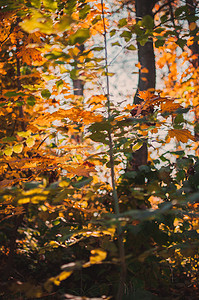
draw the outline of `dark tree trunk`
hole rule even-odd
[[[191,62],[194,68],[197,69],[199,66],[199,46],[197,41],[198,40],[194,41],[192,45],[189,46],[190,49],[195,58],[191,60]],[[193,21],[190,19],[193,18],[196,16],[196,5],[194,1],[192,0],[186,0],[186,4],[188,8],[188,22],[189,26]],[[195,138],[198,143],[199,140],[199,135],[198,131],[199,123],[199,109],[197,105],[195,108],[195,122],[197,130],[195,130]],[[196,37],[196,33],[198,32],[198,27],[196,24],[196,28],[192,31],[190,29],[190,37]],[[199,155],[199,147],[196,151],[196,154]]]
[[[83,96],[84,88],[84,84],[82,80],[78,79],[74,79],[73,82],[73,87],[74,95]],[[84,44],[83,44],[79,46],[78,47],[80,51],[81,54],[84,50]]]
[[[196,69],[199,65],[199,46],[197,41],[193,41],[195,42],[191,45],[189,47],[192,52],[192,54],[196,55],[196,59],[193,59],[191,62]],[[196,5],[195,5],[193,0],[186,0],[186,4],[188,8],[189,15],[190,17],[194,17],[196,14]],[[190,32],[190,37],[195,37],[197,32],[198,32],[198,28],[197,25],[193,32]],[[193,22],[188,18],[188,21],[189,25]]]
[[[141,46],[139,42],[137,42],[138,50],[138,60],[141,65],[141,69],[139,71],[138,88],[136,94],[134,98],[134,103],[137,104],[141,102],[141,99],[137,97],[138,90],[139,91],[143,91],[149,89],[155,89],[156,78],[155,59],[153,44],[153,40],[151,39],[143,46]],[[152,18],[153,16],[152,9],[153,9],[155,2],[156,1],[150,0],[136,0],[135,2],[136,16],[136,20],[137,22],[145,16],[149,14]],[[141,72],[144,67],[148,70],[148,73],[143,73]]]
[[[154,54],[153,41],[151,38],[144,46],[141,46],[139,42],[137,42],[138,50],[138,60],[141,65],[141,70],[140,68],[139,73],[138,86],[136,94],[134,98],[134,103],[139,104],[142,100],[138,96],[138,92],[150,89],[155,89],[156,79],[155,56]],[[136,18],[137,22],[145,16],[149,15],[153,18],[152,10],[154,6],[156,1],[152,0],[135,0]],[[141,148],[133,153],[132,156],[131,166],[135,171],[141,165],[146,165],[147,163],[148,155],[147,142],[144,142]],[[147,68],[147,73],[142,73],[143,68]]]

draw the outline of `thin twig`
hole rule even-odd
[[[49,136],[50,137],[51,134],[50,134],[46,136],[40,143],[37,148],[37,151]]]
[[[116,298],[117,300],[121,300],[124,293],[124,288],[126,277],[126,268],[125,255],[123,239],[123,234],[120,222],[117,227],[118,239],[119,253],[121,266],[120,273],[120,280]],[[111,127],[110,126],[108,130],[109,146],[109,151],[111,170],[111,176],[112,188],[114,203],[114,207],[116,215],[119,215],[120,211],[119,210],[119,202],[116,188],[115,177],[114,161],[113,148],[113,144]],[[107,95],[106,93],[108,112],[108,121],[111,122],[111,111],[110,98],[110,94],[108,70],[108,60],[107,45],[106,28],[105,21],[103,4],[103,0],[101,0],[102,13],[102,17],[104,30],[104,34],[105,58],[105,63],[106,81]]]

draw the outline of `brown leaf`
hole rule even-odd
[[[164,103],[161,103],[161,112],[172,112],[176,110],[182,106],[178,103],[176,103],[172,100],[168,100]]]
[[[174,137],[176,138],[178,142],[187,143],[188,139],[190,139],[194,141],[195,141],[195,138],[188,129],[172,129],[168,131],[168,135],[170,138],[174,138]]]

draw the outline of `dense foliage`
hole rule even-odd
[[[199,177],[198,138],[199,134],[198,113],[199,98],[198,43],[199,39],[197,1],[147,1],[141,0],[142,7],[152,11],[148,14],[141,12],[137,1],[113,1],[105,3],[94,0],[1,0],[0,71],[1,86],[0,109],[0,243],[1,275],[0,294],[2,299],[113,299],[121,300],[168,299],[195,299],[199,298],[198,273],[199,223],[198,219]],[[118,104],[111,93],[110,77],[115,77],[109,70],[115,58],[108,46],[108,41],[116,56],[123,52],[130,56],[138,50],[138,63],[130,68],[139,75],[138,89],[133,104],[134,90],[128,102]],[[154,89],[155,81],[148,85],[149,81],[155,75],[155,59],[144,62],[143,55],[148,46],[156,60],[157,83],[162,89]]]

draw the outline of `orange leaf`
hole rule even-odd
[[[189,26],[190,31],[193,31],[196,27],[196,23],[195,22],[191,22]]]
[[[172,129],[168,131],[168,135],[170,138],[174,138],[174,137],[176,138],[178,142],[187,143],[188,139],[190,139],[194,141],[195,139],[195,138],[188,129]]]
[[[176,110],[181,107],[179,103],[174,103],[173,100],[168,100],[164,103],[161,103],[161,111],[163,112],[167,112],[165,111],[170,112],[171,112]]]
[[[141,68],[141,73],[148,73],[149,72],[147,68],[143,68],[142,70]]]
[[[93,167],[88,167],[88,165],[84,165],[86,164],[79,166],[75,168],[75,167],[68,166],[67,165],[66,170],[69,172],[78,176],[83,176],[88,177],[90,176],[90,172],[94,172],[95,171],[95,167],[91,166]]]
[[[154,94],[148,91],[139,91],[138,97],[146,101],[147,100],[149,100],[153,98],[154,96]]]

